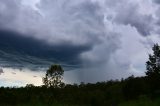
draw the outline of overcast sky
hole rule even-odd
[[[62,65],[66,71],[64,80],[67,82],[91,82],[104,81],[112,79],[119,79],[123,77],[125,78],[131,75],[140,76],[145,75],[145,63],[147,60],[149,54],[154,43],[160,43],[160,4],[159,0],[0,0],[0,63],[1,67],[6,67],[0,71],[0,85],[8,86],[9,85],[23,85],[27,83],[36,83],[35,79],[40,82],[46,68],[53,63],[63,64]],[[22,80],[22,70],[25,70],[23,75],[32,81]],[[40,83],[36,84],[40,86]]]

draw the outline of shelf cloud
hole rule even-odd
[[[45,69],[50,65],[54,63],[62,64],[67,71],[77,71],[79,81],[90,82],[102,81],[112,79],[119,79],[133,74],[136,75],[144,75],[145,67],[145,63],[148,57],[148,53],[151,53],[151,48],[154,43],[158,43],[160,40],[159,36],[160,32],[160,16],[158,12],[160,9],[160,5],[158,0],[92,0],[37,0],[34,2],[30,1],[26,2],[17,0],[1,0],[0,3],[0,62],[1,67],[24,68],[37,71],[41,69]]]

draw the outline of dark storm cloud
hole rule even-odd
[[[152,5],[149,0],[144,1],[142,0],[76,0],[42,0],[35,5],[36,9],[29,6],[23,5],[20,1],[16,0],[0,0],[0,30],[1,28],[0,37],[0,54],[2,54],[0,58],[3,64],[7,66],[11,65],[19,67],[33,67],[31,65],[49,67],[47,66],[53,63],[60,63],[72,67],[72,65],[77,66],[81,65],[78,70],[81,70],[78,74],[83,80],[88,81],[94,81],[120,77],[126,76],[130,75],[127,73],[138,73],[139,67],[143,67],[143,68],[139,69],[144,71],[144,64],[146,58],[144,45],[140,41],[147,42],[146,38],[151,37],[149,38],[156,37],[151,34],[156,34],[155,29],[158,29],[154,22],[155,22],[155,12]]]
[[[123,15],[118,15],[116,20],[118,23],[122,23],[126,25],[130,25],[134,27],[138,30],[138,32],[144,36],[150,35],[150,33],[153,29],[151,25],[152,24],[150,24],[153,19],[152,16],[148,15],[143,15],[135,14],[134,16],[134,11],[130,12],[129,12]],[[118,18],[119,17],[121,18]]]
[[[77,65],[81,63],[79,56],[82,52],[87,51],[91,49],[92,45],[81,45],[83,46],[77,45],[73,45],[68,42],[69,43],[62,43],[59,45],[50,45],[47,43],[41,40],[34,39],[30,37],[22,36],[18,33],[9,31],[2,31],[1,29],[0,34],[0,48],[1,58],[0,56],[1,63],[1,65],[3,61],[7,61],[9,63],[14,63],[10,65],[12,65],[17,64],[16,63],[23,67],[24,66],[27,64],[40,65],[49,65],[56,62],[71,65]],[[25,63],[27,63],[26,64],[22,64]]]
[[[119,2],[121,6],[117,8],[116,12],[117,14],[115,15],[114,22],[115,22],[126,25],[131,25],[131,26],[136,28],[139,33],[144,36],[150,35],[153,30],[153,20],[154,20],[151,14],[147,15],[149,14],[144,14],[140,13],[139,7],[140,8],[138,4],[133,4],[129,2],[123,2],[122,4]]]
[[[64,62],[64,64],[80,64],[82,61],[80,57],[80,53],[91,50],[93,46],[97,44],[103,42],[99,39],[104,35],[104,31],[103,14],[99,13],[100,8],[98,4],[87,1],[77,2],[61,0],[61,1],[46,0],[42,1],[38,4],[38,11],[34,10],[30,8],[26,8],[25,6],[21,6],[21,3],[15,0],[8,2],[3,0],[0,4],[4,6],[0,10],[1,15],[0,19],[2,23],[1,25],[1,29],[6,29],[6,31],[1,31],[1,49],[5,54],[8,49],[11,52],[7,52],[14,55],[11,62],[14,63],[15,60],[18,64],[22,62],[34,64],[44,64],[44,62],[39,60],[39,58],[44,59],[49,63],[54,61],[55,62]],[[4,55],[2,59],[7,58],[9,62],[8,55]],[[28,55],[25,60],[23,55]],[[15,54],[14,53],[22,54],[22,56]],[[9,43],[7,39],[12,39]],[[12,29],[12,32],[8,31]],[[28,56],[34,56],[31,58]],[[9,6],[12,4],[14,6]]]
[[[154,2],[160,4],[160,0],[153,0]]]
[[[151,0],[154,2],[156,9],[155,15],[157,19],[156,22],[157,27],[156,30],[157,33],[160,34],[160,13],[159,15],[160,7],[160,1],[158,0]]]
[[[1,67],[0,69],[0,75],[5,72],[3,70]]]
[[[0,28],[3,28],[10,24],[10,26],[13,22],[13,20],[15,20],[17,16],[14,14],[19,12],[19,3],[21,2],[16,2],[16,0],[1,0],[0,3]]]
[[[40,39],[44,39],[43,40],[53,44],[64,42],[72,42],[76,44],[77,45],[87,43],[92,43],[92,44],[95,39],[99,40],[98,34],[99,35],[103,35],[104,30],[102,28],[104,27],[103,22],[103,14],[99,12],[100,8],[97,4],[93,3],[90,1],[78,1],[68,0],[70,1],[63,0],[57,1],[49,0],[45,0],[41,1],[38,5],[37,10],[32,9],[22,5],[21,3],[16,0],[14,0],[10,2],[6,2],[2,0],[1,5],[4,5],[3,8],[0,8],[0,15],[1,13],[0,19],[2,24],[0,25],[2,30],[3,29],[9,29],[15,31],[21,32],[22,33],[26,33],[23,35],[25,35]],[[9,7],[13,2],[14,6]]]

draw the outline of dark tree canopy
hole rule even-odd
[[[146,75],[147,75],[151,85],[149,86],[153,87],[151,88],[155,90],[160,88],[159,84],[160,80],[160,46],[157,44],[155,44],[152,49],[153,50],[153,54],[149,54],[149,59],[146,63],[146,68],[147,70]]]
[[[47,71],[45,77],[43,78],[43,82],[45,86],[49,87],[60,88],[61,87],[63,83],[62,80],[63,78],[62,77],[64,73],[64,71],[60,65],[52,65]]]
[[[153,55],[149,54],[149,59],[146,63],[146,67],[147,71],[146,74],[147,76],[160,75],[160,46],[157,44],[155,44],[152,49],[153,51]]]

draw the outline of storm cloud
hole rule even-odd
[[[4,73],[3,69],[0,69],[0,76],[3,72]]]
[[[65,42],[58,45],[49,45],[48,43],[44,42],[41,40],[34,39],[30,37],[19,35],[19,33],[11,32],[7,31],[0,31],[0,37],[1,35],[0,44],[0,49],[1,47],[0,54],[1,54],[0,61],[2,67],[9,67],[16,68],[20,69],[27,68],[34,71],[42,71],[47,69],[50,65],[55,64],[61,64],[64,68],[65,66],[65,71],[73,70],[74,69],[78,69],[82,66],[82,62],[80,56],[80,55],[82,52],[90,50],[92,47],[92,45],[74,45]]]
[[[0,56],[1,65],[5,66],[16,67],[47,67],[51,64],[56,63],[64,64],[64,67],[70,66],[66,70],[78,70],[79,81],[92,82],[126,77],[132,74],[137,75],[144,75],[145,67],[145,62],[150,51],[150,47],[155,43],[160,41],[158,34],[159,34],[160,24],[160,16],[158,12],[160,3],[155,0],[90,0],[44,0],[33,2],[29,1],[27,2],[16,0],[0,0],[0,50],[1,58]]]

